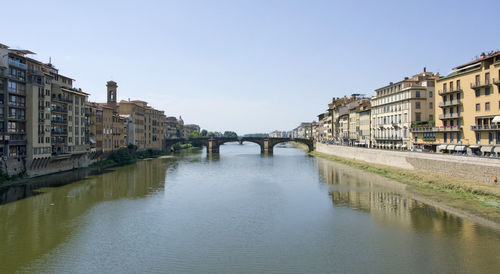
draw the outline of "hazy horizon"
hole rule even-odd
[[[298,1],[144,1],[139,4],[135,1],[106,2],[92,1],[77,3],[62,1],[25,1],[21,3],[5,2],[4,22],[27,20],[28,24],[19,24],[4,28],[0,42],[14,48],[28,49],[37,53],[33,58],[47,63],[50,57],[61,74],[76,79],[75,85],[90,94],[89,101],[105,102],[106,81],[113,80],[118,83],[118,100],[140,99],[159,109],[165,110],[168,116],[182,116],[185,123],[194,123],[210,131],[234,131],[239,134],[254,133],[267,133],[274,130],[291,130],[301,122],[309,122],[326,109],[331,98],[357,93],[372,95],[375,89],[420,72],[426,67],[428,71],[446,74],[455,66],[470,61],[481,53],[500,49],[500,40],[488,18],[494,18],[500,5],[499,1],[466,2],[435,1],[404,2],[396,1],[374,2]]]

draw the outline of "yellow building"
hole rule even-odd
[[[487,155],[500,153],[500,105],[500,52],[493,52],[488,55],[484,54],[479,58],[471,62],[456,67],[446,76],[436,79],[436,88],[438,92],[435,103],[438,107],[434,115],[439,118],[434,127],[414,127],[412,131],[415,142],[426,144],[439,152],[476,154]]]

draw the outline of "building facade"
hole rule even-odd
[[[402,81],[396,82],[375,90],[376,94],[371,101],[372,106],[371,113],[372,119],[371,124],[372,146],[379,148],[398,149],[408,149],[412,147],[412,141],[410,131],[413,125],[429,123],[435,119],[434,114],[435,107],[434,99],[435,95],[434,88],[434,83],[436,76],[431,72],[426,72],[424,67],[424,72],[417,74],[410,78],[406,78]]]
[[[492,52],[488,54],[483,54],[478,58],[471,62],[455,67],[447,76],[436,78],[436,86],[438,93],[435,103],[438,107],[435,113],[437,118],[435,126],[417,126],[412,129],[415,141],[424,145],[437,152],[485,155],[500,154],[500,130],[499,126],[500,120],[500,52]]]

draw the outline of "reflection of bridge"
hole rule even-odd
[[[164,149],[167,153],[171,153],[171,146],[179,143],[190,142],[194,144],[201,144],[207,148],[207,153],[219,153],[219,147],[225,143],[230,142],[238,142],[241,144],[244,142],[251,142],[255,143],[259,145],[261,149],[261,153],[273,153],[273,149],[276,144],[283,143],[291,141],[302,143],[308,146],[309,151],[314,151],[314,142],[312,139],[292,138],[281,138],[259,137],[200,137],[198,138],[187,138],[165,139],[164,142]]]

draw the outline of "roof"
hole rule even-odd
[[[464,67],[470,65],[480,62],[487,59],[493,58],[497,56],[500,56],[500,51],[495,51],[497,52],[493,52],[487,55],[486,56],[483,52],[482,56],[472,61],[458,66],[452,69],[459,69]]]

